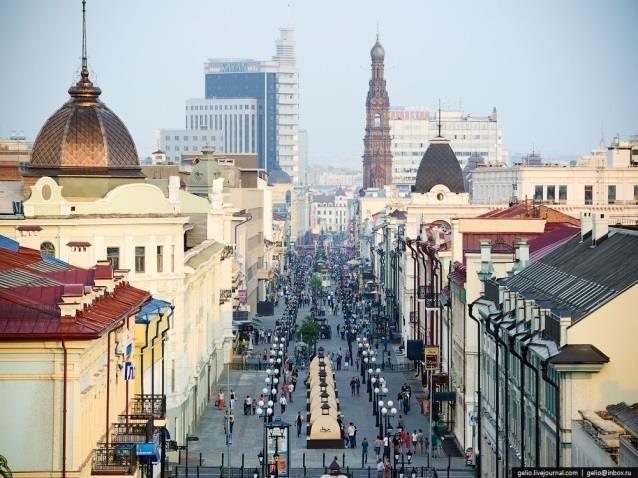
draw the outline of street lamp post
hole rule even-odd
[[[188,468],[189,456],[189,443],[192,442],[199,441],[199,438],[196,436],[192,436],[188,434],[186,436],[186,443],[185,447],[186,455],[185,472],[186,478],[188,478],[188,474],[189,472]]]

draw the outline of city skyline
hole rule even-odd
[[[474,115],[485,115],[496,105],[503,134],[503,147],[513,154],[533,150],[550,157],[584,154],[597,145],[602,130],[608,142],[615,133],[625,136],[636,133],[631,114],[638,104],[630,85],[638,70],[638,60],[631,53],[631,25],[638,16],[638,7],[632,2],[616,1],[611,8],[596,2],[579,3],[580,10],[541,1],[522,9],[484,1],[480,11],[471,11],[465,1],[442,5],[431,2],[410,2],[389,6],[379,2],[293,4],[291,8],[292,25],[295,29],[300,77],[300,127],[309,130],[309,164],[340,164],[353,168],[361,167],[365,113],[365,98],[369,77],[369,54],[379,21],[381,41],[386,49],[386,75],[391,106],[425,106],[433,109],[439,97],[445,109],[459,107]],[[279,27],[288,23],[287,2],[262,3],[248,1],[224,11],[204,2],[193,2],[188,10],[169,3],[89,2],[88,35],[89,68],[104,92],[105,101],[120,114],[130,130],[141,158],[153,150],[155,128],[181,126],[184,99],[204,96],[203,63],[210,57],[272,58]],[[13,130],[22,132],[33,141],[40,127],[66,97],[66,90],[78,76],[80,50],[79,9],[77,3],[57,1],[39,5],[34,15],[32,2],[4,3],[0,17],[0,39],[13,47],[0,53],[2,64],[13,66],[4,75],[1,95],[0,136],[9,136]],[[237,13],[248,8],[253,14],[237,22]],[[482,31],[472,31],[472,24],[483,25]],[[119,25],[118,35],[113,34],[112,25]]]

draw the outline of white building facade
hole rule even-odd
[[[393,184],[400,188],[407,188],[414,185],[419,165],[429,141],[438,135],[438,113],[431,113],[428,109],[417,107],[393,107],[390,111],[391,148],[393,160]],[[441,111],[441,134],[449,141],[463,169],[470,156],[482,156],[486,164],[507,164],[507,154],[502,147],[502,134],[499,127],[497,114],[495,108],[490,115],[485,117],[476,117],[461,111]]]
[[[538,167],[521,166],[505,167],[480,167],[473,171],[470,182],[471,186],[472,202],[476,204],[505,204],[509,202],[521,202],[527,199],[554,205],[557,209],[577,217],[583,206],[596,206],[607,211],[613,216],[635,216],[638,211],[638,143],[616,141],[609,149],[606,161],[579,161],[583,166],[569,167],[561,165],[550,165]]]

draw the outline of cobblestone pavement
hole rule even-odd
[[[243,401],[247,395],[258,396],[265,384],[266,372],[250,371],[232,371],[220,378],[220,384],[223,388],[228,406],[229,389],[236,391],[235,418],[232,443],[229,447],[225,442],[223,420],[224,412],[215,409],[212,400],[194,432],[201,440],[190,445],[192,462],[198,462],[200,451],[205,465],[220,466],[223,454],[225,466],[240,467],[244,456],[244,466],[251,469],[258,466],[258,453],[263,447],[263,419],[255,415],[243,416]],[[345,456],[345,466],[360,467],[362,463],[362,448],[331,450],[307,450],[305,433],[306,401],[303,383],[306,371],[301,371],[298,389],[293,394],[293,402],[288,404],[285,413],[281,414],[279,405],[275,405],[275,415],[290,423],[290,453],[291,467],[302,467],[304,456],[307,467],[321,467],[325,456],[325,465],[329,464],[334,456],[338,456],[340,464]],[[345,416],[344,423],[353,422],[357,428],[357,446],[365,436],[370,444],[367,465],[375,466],[373,443],[378,432],[366,389],[362,384],[359,396],[351,396],[349,382],[357,372],[354,366],[347,370],[335,371],[341,412]],[[381,374],[385,379],[389,390],[388,398],[395,398],[404,382],[411,383],[413,390],[418,382],[408,373],[387,371]],[[336,325],[343,322],[343,316],[327,314],[328,319],[333,329],[332,340],[320,340],[319,345],[325,348],[327,354],[347,349],[347,343],[336,336]],[[428,418],[420,414],[413,399],[411,410],[404,418],[407,430],[422,429],[424,434],[428,435]],[[274,328],[275,319],[282,316],[283,308],[280,302],[273,317],[261,318],[265,328]],[[298,438],[294,424],[298,411],[304,418],[304,425]],[[411,462],[418,466],[426,466],[427,460],[425,454],[417,453]],[[450,463],[453,469],[465,468],[464,458],[451,458]],[[434,463],[437,468],[448,467],[448,457],[435,459]],[[298,323],[309,313],[308,309],[300,309]],[[255,350],[262,350],[270,346],[261,344]],[[398,416],[393,419],[393,427],[397,426]],[[294,350],[294,342],[290,342],[289,350]],[[356,343],[352,351],[356,353]]]

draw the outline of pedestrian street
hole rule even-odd
[[[334,367],[339,397],[339,404],[345,428],[351,422],[357,427],[357,447],[333,450],[306,450],[306,393],[304,382],[307,370],[300,370],[299,383],[283,414],[279,402],[274,405],[274,417],[280,417],[290,424],[290,468],[300,468],[304,465],[313,468],[327,466],[336,455],[340,464],[345,457],[343,466],[352,468],[370,465],[374,471],[375,463],[374,442],[379,432],[368,396],[366,385],[361,384],[359,395],[352,396],[350,382],[353,377],[360,377],[360,373],[352,366],[346,368],[344,363],[339,371]],[[228,409],[232,390],[237,395],[233,413],[235,418],[232,435],[232,444],[227,444],[224,435],[224,411],[216,409],[212,399],[197,428],[192,433],[200,439],[190,445],[189,464],[199,465],[200,453],[203,466],[221,466],[223,457],[225,467],[244,467],[249,470],[259,468],[258,455],[263,447],[264,419],[256,415],[243,415],[243,404],[246,396],[255,397],[261,393],[267,376],[265,371],[241,370],[231,370],[230,374],[225,373],[220,381],[220,389],[224,392]],[[385,378],[388,391],[386,401],[396,397],[404,383],[409,383],[414,389],[418,384],[413,371],[399,372],[386,370],[381,375]],[[324,347],[326,355],[348,350],[347,343],[336,332],[337,325],[343,326],[343,316],[339,314],[335,316],[327,312],[328,321],[333,331],[331,340],[319,340],[318,346]],[[410,412],[401,418],[409,432],[421,430],[427,437],[429,424],[426,416],[420,414],[416,401],[412,400]],[[261,317],[264,329],[274,329],[276,320],[283,314],[283,301],[280,301],[273,317]],[[411,464],[426,467],[428,460],[425,452],[412,453]],[[465,468],[464,458],[454,457],[449,460],[452,469]],[[449,459],[444,456],[433,460],[437,468],[447,468]],[[360,446],[365,437],[369,443],[367,463]],[[299,412],[304,419],[299,437],[295,422]],[[391,353],[391,364],[403,359],[396,356],[394,348],[389,344],[388,349]],[[310,313],[308,308],[300,308],[298,322]],[[396,416],[390,419],[390,425],[396,428],[400,419],[398,410]],[[260,352],[271,346],[267,343],[256,345],[254,352]],[[403,455],[404,469],[409,470],[407,455]],[[295,340],[289,342],[288,351],[294,350]],[[357,344],[353,342],[353,351],[355,356]]]

